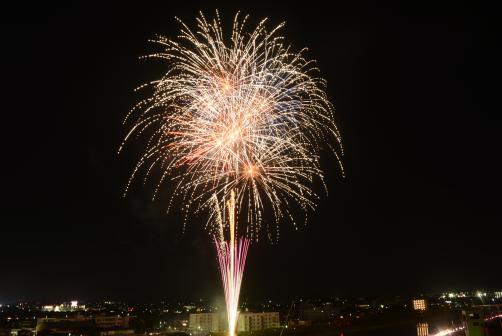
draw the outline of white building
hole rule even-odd
[[[192,313],[189,317],[189,327],[190,331],[196,334],[200,334],[205,335],[211,332],[223,332],[228,330],[226,316],[224,313]],[[269,312],[259,313],[241,312],[238,316],[236,329],[238,332],[243,331],[252,331],[273,328],[280,328],[279,316],[279,312]]]
[[[224,318],[223,314],[219,313],[193,313],[189,315],[189,328],[193,333],[207,334],[211,332],[218,332],[222,331],[226,328],[226,324],[224,325]]]
[[[280,327],[279,316],[279,312],[250,313],[246,312],[244,313],[240,313],[238,317],[237,327],[237,331],[251,331],[267,329]]]

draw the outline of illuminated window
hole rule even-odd
[[[426,310],[426,300],[422,299],[414,299],[413,302],[413,309],[416,310]]]

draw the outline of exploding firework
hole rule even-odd
[[[174,186],[168,210],[174,198],[180,197],[186,215],[203,210],[209,210],[209,225],[214,236],[225,290],[230,334],[234,333],[240,287],[249,241],[258,239],[263,223],[263,213],[269,212],[272,219],[266,225],[269,236],[271,224],[275,224],[277,238],[279,221],[287,216],[295,226],[294,214],[299,211],[305,213],[314,208],[318,197],[311,188],[315,179],[324,181],[319,161],[321,145],[336,142],[338,146],[330,147],[338,159],[342,151],[341,140],[333,118],[333,108],[326,96],[324,80],[318,77],[318,71],[313,62],[304,57],[305,49],[295,53],[278,34],[283,23],[268,32],[263,19],[251,33],[245,33],[247,16],[241,19],[237,13],[229,38],[225,39],[218,12],[210,22],[201,13],[197,19],[197,30],[193,31],[181,21],[181,34],[176,40],[160,37],[154,40],[163,49],[149,57],[165,60],[169,66],[162,78],[141,86],[152,88],[153,94],[136,105],[125,119],[133,125],[119,150],[133,136],[144,136],[148,145],[139,160],[126,187],[126,192],[134,179],[142,172],[146,181],[156,167],[160,172],[153,198],[168,179]]]

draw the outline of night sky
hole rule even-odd
[[[379,1],[372,4],[336,1],[333,6],[308,1],[297,5],[292,2],[231,4],[181,1],[103,5],[99,4],[33,5],[26,2],[2,10],[2,164],[0,254],[0,301],[113,298],[141,300],[215,298],[222,293],[215,254],[207,233],[203,230],[204,216],[191,220],[185,234],[179,213],[166,213],[170,185],[166,185],[159,200],[151,202],[152,189],[137,184],[127,199],[120,197],[141,147],[132,145],[120,156],[116,152],[127,129],[121,123],[127,111],[145,95],[132,92],[139,85],[162,75],[167,65],[155,60],[138,60],[139,56],[158,50],[146,40],[158,34],[175,37],[180,29],[174,15],[193,25],[198,9],[210,16],[217,7],[227,29],[237,9],[250,14],[253,23],[267,15],[272,25],[287,21],[282,33],[297,50],[306,45],[328,82],[329,96],[336,108],[336,117],[346,149],[344,161],[347,177],[343,179],[333,157],[323,158],[329,194],[323,196],[308,225],[296,231],[288,222],[283,223],[278,245],[263,240],[252,246],[243,285],[243,297],[251,299],[343,295],[351,296],[400,294],[457,289],[502,289],[501,253],[502,249],[500,134],[500,37],[495,34],[496,12],[488,8],[462,6],[459,2],[445,3],[414,1],[404,6]]]

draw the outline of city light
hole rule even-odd
[[[415,299],[412,301],[413,305],[413,309],[416,310],[421,310],[423,311],[427,309],[426,299]]]
[[[430,336],[445,336],[450,335],[463,330],[466,328],[462,327],[456,327],[458,328],[447,329],[440,331],[437,333]]]
[[[417,336],[428,336],[429,334],[429,328],[428,323],[418,323],[417,326]]]

